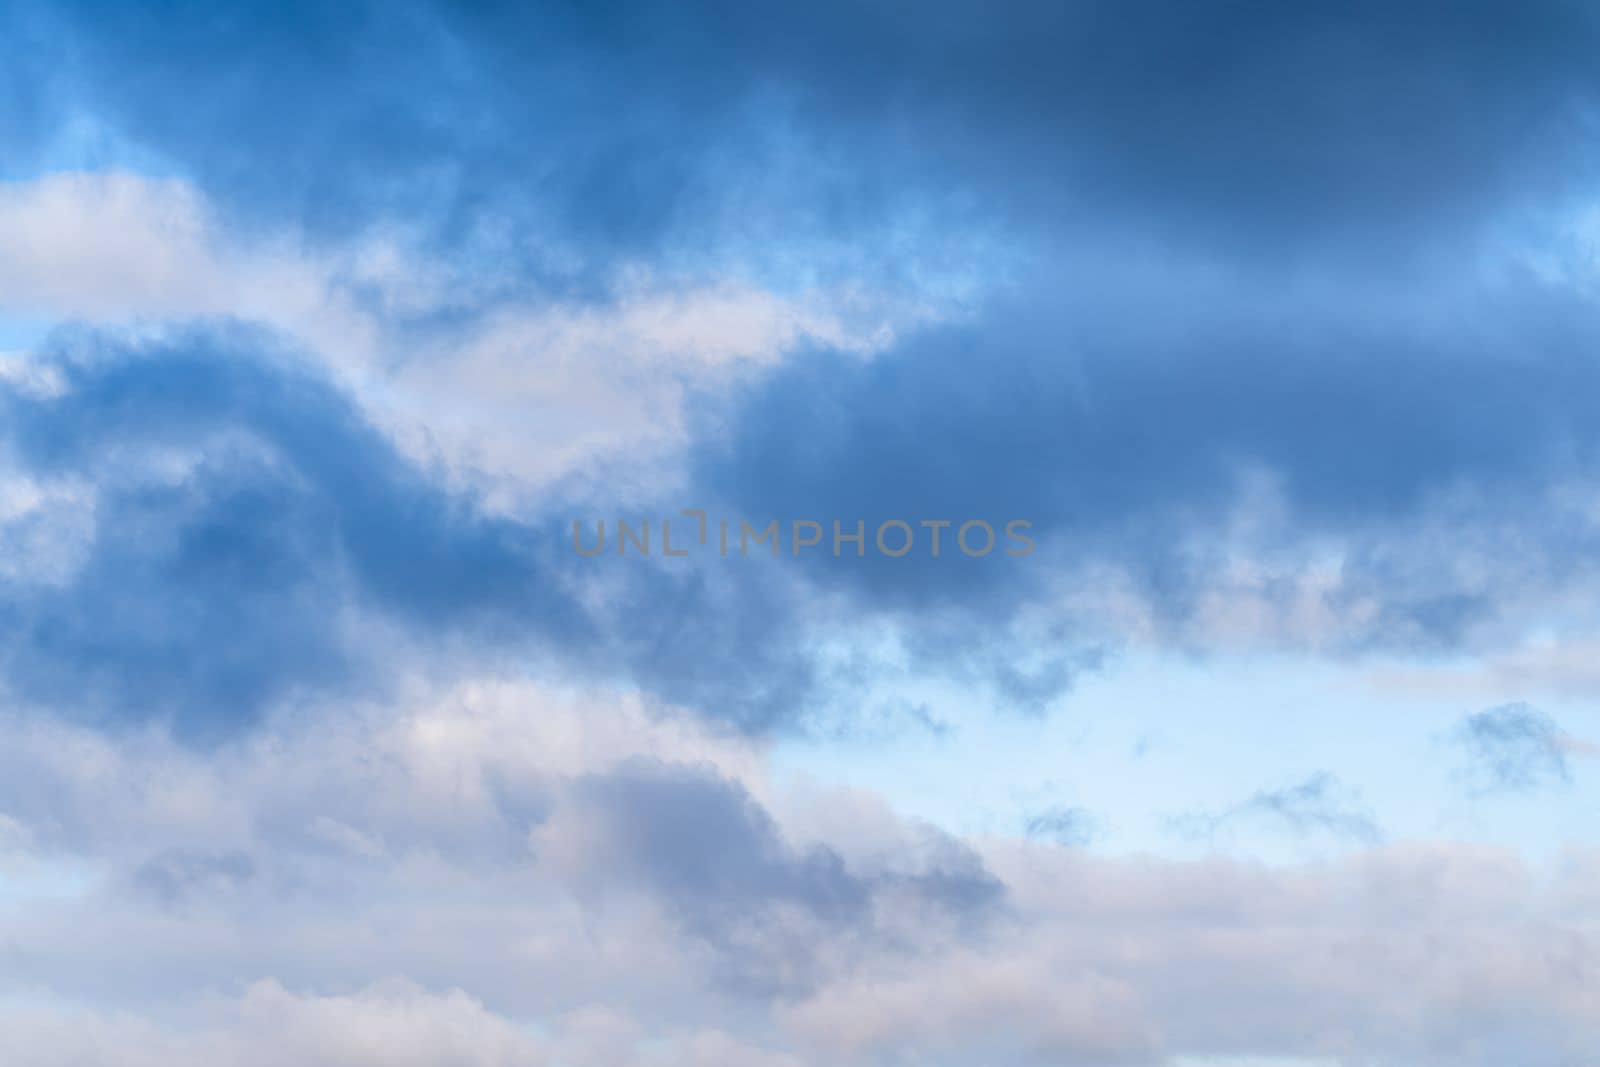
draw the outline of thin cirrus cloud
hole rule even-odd
[[[1297,837],[1322,834],[1340,840],[1370,845],[1382,842],[1384,835],[1371,813],[1362,806],[1359,794],[1346,787],[1333,775],[1323,770],[1298,783],[1278,788],[1258,790],[1247,799],[1219,813],[1183,816],[1174,821],[1174,828],[1186,835],[1202,837],[1211,843],[1244,824],[1259,822]]]
[[[1461,773],[1477,793],[1522,792],[1571,783],[1573,760],[1596,756],[1600,749],[1565,732],[1549,715],[1532,707],[1520,704],[1491,708],[1464,718],[1453,738],[1468,762]]]

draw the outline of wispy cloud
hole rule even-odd
[[[1459,774],[1477,793],[1520,792],[1567,784],[1572,780],[1572,760],[1600,756],[1600,748],[1567,733],[1548,715],[1525,704],[1511,704],[1485,710],[1467,717],[1453,734],[1453,741],[1463,750],[1468,763]]]
[[[1023,822],[1023,828],[1028,837],[1071,847],[1081,847],[1092,842],[1100,831],[1099,819],[1093,812],[1083,807],[1056,805],[1028,814]]]
[[[1318,772],[1299,783],[1279,788],[1260,790],[1243,801],[1217,813],[1198,813],[1182,816],[1174,821],[1175,828],[1185,835],[1213,841],[1233,831],[1255,827],[1302,837],[1320,835],[1366,844],[1375,844],[1382,840],[1383,834],[1372,813],[1361,804],[1359,795],[1346,787],[1329,772]]]

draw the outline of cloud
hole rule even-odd
[[[1557,635],[1533,634],[1502,649],[1491,650],[1467,663],[1447,664],[1408,664],[1373,671],[1372,682],[1384,693],[1441,693],[1456,698],[1519,691],[1585,699],[1600,689],[1600,643],[1588,627],[1580,623],[1569,632]]]
[[[362,385],[414,420],[393,434],[413,459],[430,433],[458,475],[479,465],[512,474],[491,499],[514,511],[558,478],[639,505],[719,502],[749,518],[1029,518],[1041,550],[1031,559],[847,561],[711,590],[706,611],[782,620],[782,637],[740,638],[741,626],[688,628],[687,643],[742,642],[728,657],[651,656],[630,633],[628,662],[674,699],[730,706],[742,722],[781,722],[817,693],[818,602],[842,591],[854,623],[893,627],[910,670],[938,672],[1027,711],[1045,710],[1084,672],[1130,640],[1199,648],[1237,640],[1347,653],[1482,648],[1561,595],[1595,584],[1589,474],[1595,443],[1579,399],[1593,390],[1585,273],[1571,231],[1594,160],[1573,132],[1597,89],[1582,57],[1595,20],[1570,8],[1539,8],[1507,22],[1477,5],[1319,8],[1295,18],[1236,12],[1199,21],[1181,5],[1028,14],[974,34],[959,10],[928,18],[838,8],[716,17],[714,34],[695,29],[704,12],[627,7],[652,32],[635,36],[557,9],[471,13],[425,4],[314,15],[251,7],[226,20],[192,11],[178,33],[160,16],[20,9],[18,39],[56,42],[18,60],[50,71],[29,111],[82,114],[165,161],[173,179],[57,177],[12,188],[18,250],[16,275],[53,301],[86,272],[47,268],[55,255],[114,274],[128,306],[213,308],[299,324],[335,364],[377,360],[379,381]],[[67,223],[102,212],[161,270],[130,273]],[[223,278],[212,291],[169,265],[191,258]],[[105,74],[134,59],[151,77],[124,88]],[[639,602],[691,592],[649,575]],[[279,70],[270,94],[237,71]],[[1404,46],[1427,28],[1428,62]],[[1172,64],[1107,60],[1148,53]]]
[[[974,323],[926,329],[865,364],[820,353],[793,359],[734,397],[697,443],[691,461],[698,493],[741,515],[863,516],[869,527],[889,519],[1028,519],[1037,550],[1026,558],[813,559],[806,577],[858,607],[973,636],[1045,613],[1051,622],[1032,631],[1057,634],[1061,669],[1039,674],[1044,692],[1058,691],[1096,651],[1134,641],[1190,647],[1271,646],[1340,654],[1481,648],[1513,638],[1529,618],[1579,610],[1574,590],[1594,588],[1591,457],[1597,448],[1581,400],[1599,387],[1582,355],[1592,343],[1586,298],[1565,287],[1454,276],[1411,308],[1374,309],[1359,323],[1345,312],[1362,301],[1296,297],[1242,276],[1216,280],[1206,298],[1180,297],[1182,271],[1156,267],[1135,278],[1094,281],[1073,305],[1048,309],[1043,294],[994,307]],[[965,655],[977,661],[1019,642],[967,640]],[[1140,308],[1165,299],[1161,315],[1141,315]],[[931,670],[953,657],[926,655]]]
[[[340,257],[321,254],[280,235],[233,239],[204,194],[186,180],[116,171],[56,173],[0,183],[0,230],[5,247],[0,256],[3,309],[14,313],[120,322],[178,317],[230,316],[280,325],[291,324],[318,347],[350,363],[370,357],[378,341],[372,315],[356,299],[362,286],[385,283],[385,295],[398,304],[398,279],[377,272],[397,251],[375,240]],[[413,290],[427,291],[429,281],[415,268],[409,280]]]
[[[103,331],[64,332],[33,362],[53,387],[13,386],[0,394],[8,419],[0,435],[18,503],[0,531],[38,563],[0,589],[0,623],[15,637],[0,670],[19,699],[69,708],[75,716],[174,721],[194,739],[215,739],[255,723],[269,708],[316,693],[380,691],[394,672],[378,666],[404,657],[417,670],[477,669],[514,654],[551,671],[630,684],[757,732],[800,724],[846,682],[825,677],[826,643],[840,636],[839,621],[785,560],[737,569],[718,557],[675,568],[671,559],[582,558],[570,548],[570,516],[603,513],[615,505],[604,484],[577,479],[522,509],[493,509],[485,494],[402,450],[357,397],[280,338],[243,324],[219,323],[142,335]],[[998,679],[1003,689],[1026,699],[1065,671],[1053,655],[1036,664],[968,644],[947,620],[930,618],[909,645],[920,659],[937,658],[951,674]]]
[[[897,329],[935,315],[921,298],[846,285],[780,293],[749,278],[619,264],[602,294],[500,294],[464,264],[429,258],[410,223],[394,221],[345,241],[321,245],[299,227],[262,233],[239,223],[191,181],[122,171],[55,173],[0,184],[0,312],[126,328],[224,317],[271,328],[326,364],[334,381],[386,396],[375,413],[403,445],[443,454],[459,469],[482,468],[525,492],[608,454],[672,449],[683,435],[682,409],[687,391],[716,389],[805,345],[823,344],[865,355],[888,343]]]
[[[843,748],[962,709],[948,745],[997,708],[1041,712],[1121,648],[1472,660],[1588,618],[1598,590],[1593,116],[1600,19],[1579,4],[1352,3],[1203,10],[1174,0],[1022,7],[1000,19],[955,5],[462,5],[410,0],[330,6],[11,4],[0,17],[0,297],[6,314],[80,321],[0,363],[0,1045],[24,1063],[568,1064],[577,1067],[1151,1064],[1242,1056],[1463,1067],[1563,1067],[1600,1045],[1594,959],[1600,861],[1584,847],[1544,860],[1446,842],[1385,845],[1377,813],[1327,771],[1189,818],[1211,840],[1262,832],[1341,847],[1313,864],[1126,856],[1081,846],[1089,820],[1073,807],[1033,811],[1017,835],[960,836],[899,815],[872,789],[793,781],[773,747],[808,726]],[[661,518],[689,505],[755,521],[1028,520],[1038,549],[1026,558],[585,559],[567,549],[572,518]],[[1455,738],[1483,789],[1528,790],[1565,782],[1585,746],[1527,707],[1472,715]],[[1586,675],[1561,659],[1537,665],[1582,686]]]
[[[331,233],[359,228],[376,217],[424,218],[448,248],[474,247],[530,274],[559,277],[566,248],[703,255],[804,243],[819,263],[864,258],[906,236],[1023,224],[1197,244],[1222,242],[1283,261],[1345,252],[1373,264],[1461,246],[1495,222],[1573,192],[1594,169],[1580,132],[1597,87],[1587,59],[1598,28],[1588,11],[1569,5],[1537,5],[1512,17],[1487,4],[1319,5],[1290,14],[1249,8],[1204,13],[1164,0],[1114,10],[1100,3],[1023,12],[997,25],[949,3],[916,12],[823,2],[800,10],[626,3],[603,18],[550,6],[464,10],[440,4],[359,5],[334,13],[251,4],[226,19],[199,8],[169,13],[23,5],[10,16],[11,61],[33,89],[7,102],[13,124],[33,158],[48,157],[50,121],[87,111],[123,139],[189,170],[262,218],[299,219]]]
[[[314,1067],[376,1067],[389,1064],[419,1067],[519,1067],[553,1062],[542,1043],[459,991],[435,995],[404,981],[381,982],[352,995],[296,995],[270,979],[254,983],[237,998],[215,998],[195,1007],[183,1023],[142,1019],[130,1014],[89,1010],[51,1002],[27,1008],[0,1004],[0,1031],[7,1033],[8,1045],[41,1067],[92,1062],[123,1067],[144,1067],[176,1062],[214,1064],[218,1067],[261,1067],[290,1061]]]
[[[360,667],[349,612],[364,607],[398,624],[431,627],[436,635],[527,628],[555,646],[583,640],[585,619],[568,592],[539,577],[538,547],[527,528],[486,516],[405,459],[344,395],[252,331],[223,329],[134,344],[91,335],[69,343],[72,354],[54,364],[64,388],[44,398],[15,391],[5,397],[7,450],[33,478],[89,492],[92,532],[70,577],[46,586],[9,582],[0,601],[0,623],[11,636],[4,666],[8,683],[24,698],[80,708],[86,714],[106,707],[139,718],[169,716],[198,735],[254,720],[267,705],[304,685],[342,684]]]
[[[370,405],[270,335],[227,324],[147,335],[65,334],[8,387],[11,504],[0,530],[34,578],[14,580],[12,684],[28,700],[110,696],[146,718],[235,704],[237,724],[304,687],[366,684],[378,627],[421,640],[405,653],[421,660],[519,650],[571,671],[608,674],[753,729],[836,720],[847,675],[866,684],[914,672],[951,680],[1037,712],[1120,645],[1273,646],[1348,654],[1491,647],[1600,584],[1588,561],[1595,534],[1583,458],[1595,449],[1574,404],[1592,385],[1576,354],[1587,335],[1570,295],[1537,286],[1508,289],[1478,327],[1395,326],[1387,384],[1368,384],[1366,348],[1311,350],[1280,360],[1270,322],[1248,348],[1223,343],[1241,329],[1230,313],[1212,345],[1194,331],[1170,338],[1195,354],[1167,371],[1105,319],[1109,347],[1067,360],[1022,324],[1010,356],[964,386],[969,346],[998,344],[996,323],[934,329],[868,360],[838,352],[797,356],[725,399],[705,399],[684,482],[652,480],[674,459],[613,460],[523,502],[490,495],[401,443]],[[898,517],[1029,516],[1038,549],[1027,558],[782,559],[736,570],[720,559],[679,568],[581,559],[565,549],[571,515],[672,515],[688,500],[761,521],[786,516]],[[1540,343],[1515,356],[1499,351],[1506,313]],[[214,656],[171,658],[224,632],[253,633]],[[1344,396],[1344,422],[1322,413],[1328,396]],[[97,613],[72,610],[74,591],[103,605]]]
[[[1287,832],[1297,837],[1325,834],[1336,839],[1372,845],[1379,843],[1384,837],[1372,814],[1359,805],[1359,796],[1346,789],[1335,776],[1325,771],[1314,774],[1298,784],[1277,789],[1260,790],[1247,799],[1217,814],[1188,816],[1177,821],[1176,825],[1185,832],[1214,841],[1220,834],[1253,824]]]
[[[177,1061],[405,1062],[404,1044],[424,1062],[688,1063],[749,1052],[755,1062],[889,1064],[913,1055],[940,1067],[984,1060],[1043,1065],[1073,1058],[1153,1064],[1178,1056],[1296,1056],[1496,1067],[1512,1052],[1534,1067],[1554,1067],[1593,1045],[1596,990],[1580,965],[1599,896],[1594,858],[1580,849],[1559,862],[1531,864],[1506,851],[1440,843],[1365,848],[1313,865],[1120,857],[1009,838],[949,839],[894,815],[863,791],[791,790],[774,776],[760,744],[713,729],[689,713],[522,683],[415,689],[405,703],[276,718],[249,737],[203,754],[152,733],[126,738],[49,717],[6,715],[0,800],[36,873],[31,896],[0,900],[0,1036],[41,1064],[89,1057],[118,1067]],[[348,849],[325,831],[334,822],[377,848]]]
[[[1571,782],[1570,758],[1596,755],[1595,747],[1566,733],[1547,714],[1526,705],[1512,703],[1467,716],[1453,736],[1469,761],[1464,774],[1478,793],[1522,792]]]
[[[773,818],[740,785],[701,768],[637,759],[578,781],[563,806],[533,832],[532,845],[537,858],[591,891],[642,893],[662,904],[673,919],[718,950],[730,971],[720,979],[744,988],[802,991],[816,981],[815,947],[842,931],[860,938],[876,937],[877,910],[943,914],[946,921],[980,924],[996,915],[1004,893],[976,853],[952,840],[937,838],[927,866],[909,873],[852,874],[840,854],[821,843],[798,849],[785,840]]]
[[[1069,847],[1080,847],[1088,844],[1095,838],[1098,828],[1098,821],[1093,813],[1082,807],[1054,806],[1029,815],[1024,822],[1024,830],[1028,837],[1050,841]]]
[[[543,669],[636,685],[756,731],[792,723],[817,682],[812,650],[771,625],[776,619],[804,617],[800,591],[779,567],[763,575],[673,568],[653,560],[584,559],[570,550],[568,516],[600,509],[584,485],[532,512],[496,512],[481,493],[401,450],[356,398],[286,343],[253,327],[224,323],[141,336],[80,331],[62,335],[37,363],[56,385],[47,391],[17,385],[0,392],[6,420],[0,438],[16,503],[0,514],[0,534],[31,562],[0,586],[0,627],[11,637],[0,670],[16,697],[83,717],[173,721],[192,738],[211,740],[250,726],[271,708],[313,693],[382,691],[400,660],[419,671],[481,667],[514,655]]]
[[[579,855],[604,877],[625,885],[642,885],[673,904],[693,927],[702,928],[725,920],[736,922],[742,909],[751,905],[792,903],[823,921],[860,919],[867,903],[865,886],[849,877],[840,858],[824,848],[796,854],[783,842],[770,818],[739,785],[700,768],[634,760],[603,775],[589,776],[578,784],[571,811],[542,826],[535,835],[534,849]]]
[[[224,1067],[271,1067],[288,1061],[313,1067],[538,1067],[557,1063],[574,1067],[612,1067],[647,1062],[653,1067],[800,1067],[800,1059],[755,1046],[714,1028],[683,1033],[665,1041],[645,1042],[630,1021],[598,1009],[581,1010],[538,1033],[494,1013],[460,990],[432,992],[400,979],[380,981],[353,993],[321,995],[292,992],[270,978],[252,984],[239,995],[198,998],[176,1018],[146,1019],[49,1000],[24,1007],[0,1005],[0,1029],[31,1065],[59,1067],[90,1062],[115,1067],[151,1067],[173,1063],[204,1063]]]

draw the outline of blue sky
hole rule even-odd
[[[13,4],[0,17],[0,1060],[32,1065],[719,1067],[1110,1067],[1569,1067],[1599,1048],[1600,560],[1600,158],[1594,149],[1600,19],[1583,4],[1391,3],[737,4],[401,3]],[[739,552],[739,527],[777,522],[780,544]],[[652,552],[618,553],[618,523],[653,531]],[[994,551],[963,551],[972,523],[996,532]],[[605,552],[575,546],[606,524]]]

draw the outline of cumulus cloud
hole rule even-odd
[[[887,344],[899,329],[937,314],[923,299],[871,290],[860,284],[781,293],[746,278],[702,272],[676,274],[644,264],[619,266],[603,291],[588,297],[556,292],[503,294],[458,265],[430,259],[407,224],[391,223],[335,243],[319,242],[297,228],[263,233],[241,224],[187,179],[89,170],[0,183],[0,312],[151,329],[165,321],[225,318],[260,324],[287,336],[327,365],[336,379],[387,394],[374,410],[408,447],[441,449],[462,470],[478,469],[526,490],[609,453],[671,448],[685,431],[682,410],[687,389],[708,389],[810,344],[867,354]]]
[[[505,522],[473,515],[471,506],[419,472],[342,394],[286,357],[238,358],[238,349],[259,348],[247,331],[221,331],[134,349],[88,339],[57,367],[65,388],[43,398],[15,391],[5,397],[7,449],[26,473],[88,494],[87,539],[69,576],[52,584],[9,583],[2,593],[0,620],[12,637],[4,665],[8,683],[25,698],[171,717],[202,735],[218,723],[249,721],[269,702],[299,684],[336,681],[351,668],[344,610],[353,598],[431,626],[547,616],[567,641],[583,632],[573,602],[550,582],[538,581],[528,534]]]
[[[7,186],[10,270],[24,299],[73,313],[228,314],[271,322],[340,367],[363,367],[362,402],[412,459],[443,453],[457,479],[481,468],[509,475],[487,499],[501,512],[528,508],[535,487],[604,487],[585,504],[717,504],[748,518],[1029,519],[1041,550],[1028,560],[819,561],[803,569],[807,596],[843,594],[855,622],[899,627],[904,661],[1036,712],[1128,640],[1192,646],[1240,641],[1336,652],[1481,649],[1595,586],[1591,421],[1587,289],[1527,261],[1585,208],[1563,192],[1591,165],[1568,132],[1594,89],[1572,46],[1596,31],[1579,13],[1540,9],[1503,26],[1472,5],[1421,14],[1373,7],[1244,20],[1199,38],[1190,13],[1153,3],[1138,16],[1027,15],[991,38],[885,12],[852,18],[824,4],[775,37],[721,15],[722,53],[646,4],[636,11],[661,33],[625,39],[549,11],[469,14],[418,3],[404,17],[374,11],[312,20],[323,51],[270,99],[226,72],[274,63],[283,13],[249,8],[235,21],[195,14],[175,38],[156,18],[22,11],[18,27],[103,63],[62,62],[34,107],[82,111],[169,161],[182,178],[64,175]],[[774,722],[815,687],[811,650],[747,643],[708,665],[664,654],[651,667],[675,699],[744,704],[736,717]],[[818,641],[794,616],[792,574],[720,590],[713,610],[786,619],[795,647]],[[794,41],[899,40],[881,66],[856,67],[847,48],[817,70]],[[1172,51],[1195,76],[1179,90],[1158,64],[1104,64],[1099,57],[1137,46]],[[215,124],[252,120],[253,151],[279,161],[266,182]],[[102,73],[135,56],[167,73],[116,93]],[[1377,127],[1350,119],[1352,83],[1388,100]],[[1401,43],[1431,24],[1430,64],[1418,70]],[[175,87],[215,108],[168,122]],[[951,50],[967,60],[929,80],[920,63]],[[1430,182],[1429,212],[1396,194],[1411,179]],[[1255,86],[1282,110],[1242,107]],[[902,78],[936,87],[912,98],[894,90]],[[1482,161],[1515,158],[1519,181]],[[1527,217],[1532,189],[1551,217]],[[967,250],[952,271],[943,239]]]
[[[1224,287],[1215,300],[1142,322],[1133,307],[1089,304],[1077,312],[1005,307],[980,324],[926,331],[871,363],[853,364],[823,355],[791,361],[738,399],[724,432],[705,434],[694,463],[702,490],[740,512],[864,515],[870,524],[896,517],[952,518],[952,501],[993,523],[1027,517],[1039,549],[1026,560],[913,557],[892,568],[871,559],[814,562],[812,577],[878,606],[1006,620],[1038,600],[1103,618],[1108,587],[1145,608],[1158,631],[1182,639],[1269,637],[1329,649],[1459,647],[1525,608],[1546,612],[1573,582],[1592,583],[1593,491],[1586,459],[1596,449],[1581,408],[1597,384],[1589,380],[1586,301],[1573,293],[1464,283],[1449,295],[1478,305],[1441,329],[1430,311],[1368,326],[1345,323],[1337,305],[1261,309],[1254,284]]]
[[[14,313],[105,321],[156,320],[168,317],[236,316],[281,325],[292,324],[319,348],[350,361],[370,357],[377,341],[372,318],[355,299],[359,286],[381,280],[425,291],[429,283],[414,271],[399,277],[374,277],[375,268],[396,257],[393,248],[378,244],[349,253],[340,262],[281,237],[232,240],[205,196],[191,183],[176,177],[157,178],[126,172],[68,172],[0,184],[0,284],[4,309]]]
[[[66,707],[78,716],[172,721],[195,739],[214,738],[258,720],[269,708],[307,692],[381,689],[380,657],[405,656],[446,671],[518,655],[547,669],[627,681],[755,730],[794,721],[818,681],[807,643],[770,625],[775,618],[806,619],[802,593],[782,566],[756,574],[670,568],[664,560],[583,559],[570,550],[568,515],[607,506],[590,488],[524,513],[491,509],[482,491],[459,487],[438,468],[405,453],[353,396],[292,347],[252,327],[229,323],[141,337],[91,331],[65,336],[39,361],[59,386],[43,392],[19,386],[0,390],[6,420],[0,438],[11,477],[0,532],[26,562],[0,589],[0,625],[13,637],[0,669],[18,699]]]

